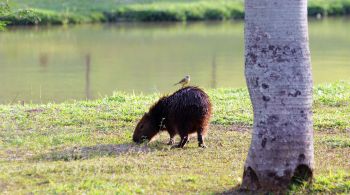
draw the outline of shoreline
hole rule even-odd
[[[22,8],[10,9],[10,12],[0,14],[0,21],[6,21],[8,26],[23,25],[60,25],[71,24],[94,23],[136,22],[174,22],[197,21],[211,21],[234,20],[244,20],[244,5],[240,2],[231,2],[223,1],[219,2],[199,1],[200,2],[178,3],[169,3],[133,4],[128,5],[112,6],[107,9],[103,8],[94,10],[76,11],[77,12],[69,11],[33,8]],[[309,2],[308,9],[308,14],[310,18],[323,18],[333,16],[337,17],[350,15],[350,0],[340,0],[333,2],[323,2],[314,0]]]

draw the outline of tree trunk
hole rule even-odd
[[[245,75],[254,111],[254,121],[252,139],[250,149],[245,163],[242,187],[244,189],[273,191],[286,189],[291,182],[298,179],[311,181],[314,163],[313,146],[312,107],[312,82],[310,56],[308,41],[307,10],[307,0],[245,0]]]

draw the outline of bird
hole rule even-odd
[[[174,84],[174,86],[180,84],[181,84],[183,88],[184,86],[189,84],[190,80],[190,75],[187,75],[177,83]]]

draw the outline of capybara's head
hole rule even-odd
[[[156,126],[152,121],[151,117],[149,113],[145,113],[144,115],[139,122],[136,127],[133,136],[133,141],[137,143],[141,143],[147,140],[149,141],[158,133],[159,127]]]

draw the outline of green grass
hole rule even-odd
[[[192,0],[188,1],[182,0],[154,0],[134,1],[86,0],[82,1],[74,0],[60,0],[47,2],[49,0],[35,0],[31,1],[23,0],[13,0],[8,2],[12,8],[12,12],[8,14],[0,14],[0,19],[4,21],[9,21],[12,25],[25,24],[59,24],[76,23],[99,22],[132,21],[182,21],[205,20],[216,20],[243,19],[244,15],[243,4],[244,0]],[[325,16],[346,15],[350,14],[350,0],[310,0],[308,8],[310,17],[318,15]]]
[[[52,193],[135,193],[153,194],[174,193],[215,193],[232,192],[240,184],[244,162],[249,146],[251,136],[249,130],[252,123],[252,110],[248,94],[246,89],[216,89],[207,91],[214,105],[214,110],[207,142],[208,149],[198,148],[194,138],[185,149],[171,149],[165,144],[169,137],[164,133],[159,136],[157,140],[147,145],[138,146],[132,143],[131,138],[136,122],[160,94],[147,95],[116,92],[113,96],[91,101],[79,101],[56,104],[52,103],[41,105],[30,104],[20,105],[0,105],[0,187],[3,193],[18,194],[37,193],[41,194]],[[350,82],[338,82],[337,83],[321,85],[314,88],[314,104],[315,154],[316,161],[315,182],[311,185],[293,187],[291,193],[349,193],[350,163],[350,139],[348,135],[350,128]]]
[[[322,143],[328,146],[335,148],[339,147],[340,148],[346,148],[350,147],[350,139],[349,139],[345,137],[332,136],[334,137],[324,139],[323,141],[322,139]]]
[[[343,171],[332,172],[330,171],[327,175],[327,173],[323,175],[319,176],[316,177],[311,185],[306,183],[300,186],[293,186],[292,185],[290,194],[344,194],[349,194],[350,192],[350,176],[349,172]]]

